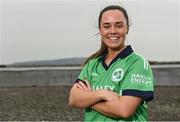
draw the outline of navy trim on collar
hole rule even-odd
[[[111,62],[108,66],[106,65],[105,60],[105,59],[107,55],[107,53],[101,56],[100,59],[102,62],[103,67],[107,70],[108,70],[108,69],[114,62],[120,58],[122,59],[127,57],[128,56],[132,53],[134,52],[129,44],[128,46],[119,53]]]
[[[119,58],[125,58],[130,55],[130,54],[134,52],[129,44],[125,49],[121,51],[118,55]]]

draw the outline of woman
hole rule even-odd
[[[71,89],[69,97],[69,105],[79,108],[85,108],[84,120],[87,121],[147,121],[147,102],[153,99],[153,76],[152,71],[147,60],[133,52],[133,51],[130,45],[126,46],[125,43],[126,35],[128,34],[129,26],[129,21],[128,16],[125,9],[120,6],[112,5],[113,6],[108,6],[102,10],[99,16],[99,30],[101,37],[101,48],[96,53],[89,57],[84,66],[78,78]]]

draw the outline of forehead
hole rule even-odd
[[[123,14],[120,10],[109,10],[103,13],[101,21],[102,23],[107,22],[115,21],[120,22],[124,22],[125,18]]]

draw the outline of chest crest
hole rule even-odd
[[[124,70],[122,68],[118,68],[114,70],[111,76],[111,80],[116,83],[120,82],[122,79],[124,74]]]

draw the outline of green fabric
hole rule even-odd
[[[146,100],[153,96],[147,96],[146,92],[152,92],[153,90],[153,80],[154,82],[153,75],[151,69],[147,60],[140,56],[134,53],[131,53],[130,55],[124,58],[118,58],[107,70],[103,67],[102,62],[99,57],[95,59],[90,60],[83,68],[79,76],[79,79],[83,80],[87,79],[90,83],[90,84],[94,91],[96,90],[103,89],[108,89],[117,93],[121,96],[125,94],[129,96],[129,91],[134,90],[136,94],[130,94],[130,95],[135,96],[142,97],[144,100],[142,104],[140,104],[136,111],[130,118],[126,119],[119,118],[117,119],[111,118],[104,115],[90,108],[86,108],[84,116],[84,121],[147,121],[147,109]],[[146,93],[142,96],[137,93]]]

